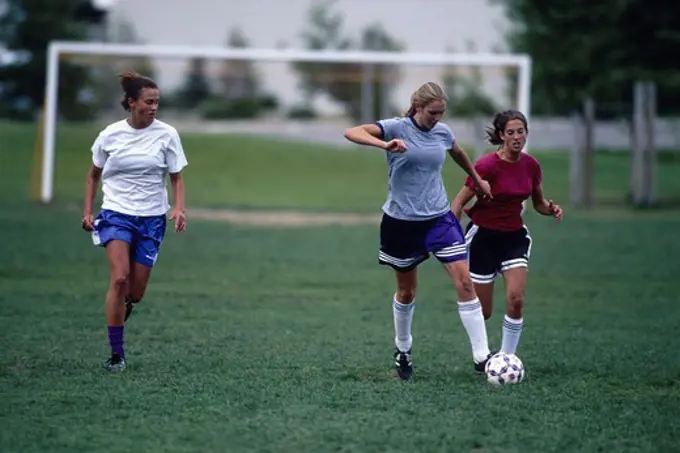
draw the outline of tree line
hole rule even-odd
[[[680,32],[676,19],[680,17],[680,4],[658,0],[550,0],[488,0],[505,7],[510,30],[503,43],[503,51],[529,53],[533,58],[532,91],[532,114],[537,115],[568,115],[579,109],[584,99],[593,98],[598,102],[598,116],[612,118],[626,116],[632,111],[632,85],[639,80],[655,82],[659,94],[658,111],[664,115],[678,115],[680,108],[680,74],[677,70],[675,50],[680,43]],[[13,60],[0,67],[0,117],[18,120],[33,120],[43,104],[47,45],[50,40],[84,40],[96,38],[101,18],[88,1],[0,0],[0,45],[13,54]],[[277,98],[264,91],[254,64],[247,61],[214,62],[219,66],[217,77],[211,77],[206,69],[210,61],[196,57],[189,62],[185,79],[180,88],[163,99],[166,105],[195,110],[207,118],[253,117],[280,107]],[[153,62],[146,57],[128,60],[63,61],[60,65],[60,80],[69,82],[59,84],[59,115],[66,120],[86,120],[114,105],[118,95],[112,71],[131,65],[139,72],[154,76]],[[308,21],[300,36],[303,46],[309,49],[404,51],[404,43],[392,35],[379,23],[370,24],[355,37],[345,31],[343,15],[337,10],[334,0],[320,0],[307,12]],[[323,94],[341,105],[348,116],[358,120],[361,114],[361,65],[353,63],[339,64],[297,63],[292,66],[299,76],[302,100],[287,113],[294,117],[314,117],[313,100]],[[480,90],[482,73],[472,71],[469,75],[448,74],[443,82],[451,98],[451,115],[488,114],[499,107]],[[403,76],[400,67],[378,65],[373,68],[374,116],[380,116],[382,99]],[[118,24],[117,42],[141,42],[128,20]],[[225,46],[247,47],[250,42],[240,29],[228,31]],[[394,106],[395,114],[402,109]]]

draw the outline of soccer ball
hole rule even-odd
[[[499,352],[491,357],[486,363],[485,370],[488,382],[497,386],[520,383],[523,379],[525,375],[525,371],[523,363],[516,355]]]

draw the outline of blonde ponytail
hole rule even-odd
[[[442,88],[436,82],[427,82],[418,88],[411,96],[411,104],[404,116],[413,116],[416,112],[416,106],[424,106],[436,100],[448,101],[448,97]]]

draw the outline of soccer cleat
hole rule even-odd
[[[408,380],[412,375],[413,370],[412,367],[412,358],[410,349],[406,352],[402,352],[397,349],[394,354],[396,370],[398,375],[400,379],[404,380]]]
[[[490,352],[486,359],[480,362],[474,362],[474,368],[475,372],[482,374],[485,373],[485,368],[488,361],[488,360],[496,354],[496,352]]]
[[[110,372],[123,372],[126,368],[126,363],[125,358],[116,353],[112,353],[111,357],[107,360],[104,366],[105,369]]]
[[[134,306],[133,302],[129,299],[126,299],[125,304],[125,308],[126,308],[124,321],[127,321],[129,317],[130,317],[133,310]]]

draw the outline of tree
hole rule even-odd
[[[75,21],[75,14],[78,4],[78,0],[43,1],[39,0],[5,0],[0,12],[0,45],[21,58],[0,68],[0,115],[15,119],[32,120],[44,101],[47,57],[47,50],[49,42],[56,39],[69,40],[83,40],[87,32],[85,26]],[[88,77],[85,69],[77,65],[63,61],[59,65],[59,113],[62,118],[69,120],[88,119],[91,113],[91,107],[84,99],[83,93],[88,89]]]
[[[220,64],[220,73],[219,77],[220,85],[219,93],[201,104],[201,113],[204,118],[215,119],[255,118],[265,110],[277,108],[278,103],[274,96],[268,96],[262,94],[257,72],[252,61],[248,60],[223,60]],[[240,29],[236,28],[229,32],[226,43],[228,47],[237,48],[243,48],[249,45],[248,39]]]
[[[127,17],[120,17],[117,24],[112,25],[116,27],[115,42],[131,44],[145,44],[144,40],[141,39],[133,23]],[[152,60],[147,56],[138,56],[128,59],[123,58],[117,61],[117,67],[124,69],[132,68],[138,73],[144,76],[154,79],[156,71]],[[111,38],[112,31],[109,29],[109,37]]]
[[[190,109],[196,108],[209,98],[211,94],[211,89],[206,72],[206,59],[199,57],[190,59],[188,71],[185,76],[185,80],[177,96],[177,103],[179,107]]]
[[[394,65],[386,65],[378,64],[373,66],[372,90],[374,94],[373,100],[372,113],[373,118],[378,119],[381,113],[381,106],[390,99],[394,86],[396,86],[400,78],[400,71],[398,67]],[[384,29],[381,24],[371,24],[362,31],[361,48],[366,50],[383,51],[399,51],[403,50],[403,45],[395,41]],[[354,84],[354,94],[353,101],[350,105],[350,114],[353,119],[359,120],[361,116],[361,104],[360,100],[362,88],[360,84]],[[389,111],[396,111],[396,107],[390,107]]]
[[[303,44],[310,50],[321,50],[326,49],[347,50],[352,47],[351,40],[342,35],[342,15],[338,13],[333,14],[331,10],[333,0],[326,0],[312,5],[308,14],[310,23],[309,28],[302,33]],[[324,91],[324,82],[319,75],[326,74],[334,69],[335,65],[320,63],[299,62],[294,65],[301,78],[301,88],[304,92],[307,99],[312,98],[320,92]]]
[[[496,107],[492,99],[482,91],[483,81],[482,73],[479,67],[475,66],[470,68],[470,76],[465,76],[451,72],[446,73],[444,80],[443,87],[449,99],[449,107],[447,112],[450,116],[469,117],[475,117],[479,115],[491,115],[496,111]],[[474,52],[475,48],[473,41],[466,42],[468,54]],[[454,48],[448,47],[447,52],[455,52]]]
[[[680,75],[677,71],[675,51],[680,43],[680,33],[675,19],[680,16],[680,4],[658,0],[603,0],[596,2],[581,0],[556,0],[549,2],[538,0],[491,0],[505,5],[512,27],[507,41],[513,51],[529,53],[533,58],[533,70],[532,109],[533,113],[565,115],[579,109],[585,97],[592,97],[598,102],[598,114],[608,117],[630,114],[632,107],[632,88],[635,80],[648,80],[658,83],[660,113],[680,113]]]
[[[146,56],[139,56],[135,57],[120,57],[107,60],[103,63],[92,68],[93,79],[96,83],[94,91],[99,109],[120,109],[119,103],[122,98],[118,75],[127,70],[133,70],[142,75],[153,79],[155,75],[155,69],[152,60]],[[119,43],[126,43],[143,44],[133,24],[126,17],[122,17],[111,27],[115,28],[115,33],[109,28],[107,39]]]
[[[404,47],[395,40],[378,24],[372,24],[363,30],[358,43],[343,34],[342,28],[343,19],[341,14],[331,11],[335,0],[324,0],[313,5],[309,13],[309,27],[301,34],[305,47],[312,50],[347,50],[355,48],[382,51],[400,51]],[[343,105],[347,114],[355,121],[361,121],[361,97],[363,65],[358,63],[318,63],[300,62],[293,65],[301,77],[301,87],[308,101],[318,94],[323,93]],[[373,117],[378,118],[382,101],[381,96],[387,94],[400,78],[398,67],[383,65],[374,65],[372,82],[374,95]]]
[[[236,99],[253,98],[257,95],[258,89],[257,75],[251,60],[225,60],[221,62],[221,72],[220,76],[221,88],[226,99],[231,100]],[[236,28],[231,30],[227,38],[227,46],[234,48],[245,48],[249,46],[249,42],[242,30]]]

